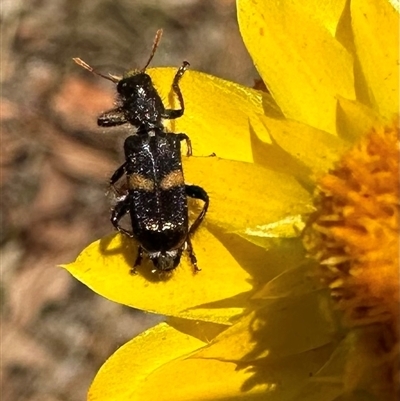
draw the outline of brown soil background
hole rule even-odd
[[[143,66],[148,57],[156,29],[164,28],[164,36],[151,66],[179,66],[183,60],[189,60],[192,68],[252,86],[256,73],[238,32],[234,0],[129,0],[107,1],[48,0],[14,1],[2,1],[1,42],[1,289],[2,313],[1,350],[1,401],[60,401],[85,400],[87,390],[98,368],[119,346],[161,319],[111,302],[97,295],[74,279],[56,265],[72,261],[87,244],[112,231],[109,219],[110,202],[106,195],[108,178],[121,163],[124,131],[100,129],[96,126],[97,114],[112,107],[114,98],[113,86],[109,82],[93,76],[73,63],[71,57],[81,57],[104,73],[119,73],[130,68]]]

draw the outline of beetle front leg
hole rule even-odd
[[[168,119],[175,119],[181,117],[184,113],[185,108],[184,103],[183,97],[179,86],[179,82],[182,77],[184,73],[190,65],[188,61],[184,61],[181,66],[176,73],[173,82],[172,86],[172,90],[174,91],[178,98],[179,103],[181,108],[179,109],[168,109],[163,113],[162,117]]]
[[[98,126],[105,127],[112,127],[122,125],[126,123],[128,123],[127,122],[124,111],[119,107],[118,108],[112,109],[108,111],[101,114],[98,118],[97,122]]]

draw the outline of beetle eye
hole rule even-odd
[[[129,83],[129,82],[125,80],[121,80],[117,85],[117,89],[118,93],[123,94],[128,94],[132,93],[133,89]]]

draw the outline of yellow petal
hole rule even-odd
[[[361,67],[368,86],[371,104],[381,114],[390,120],[399,109],[399,14],[387,0],[353,0],[351,4],[352,23],[357,54],[361,63]]]
[[[246,304],[247,309],[254,309],[254,305],[252,302],[256,293],[262,289],[264,284],[273,280],[285,270],[299,266],[304,260],[304,248],[301,242],[297,239],[269,239],[269,242],[265,242],[265,247],[256,245],[256,241],[250,241],[243,235],[224,233],[215,230],[217,236],[230,252],[231,254],[251,276],[251,282],[253,286],[253,291],[249,294],[239,295],[235,298],[239,306]],[[210,306],[222,306],[222,302]],[[242,240],[245,237],[246,241]]]
[[[196,320],[191,320],[183,318],[172,317],[168,317],[166,320],[169,326],[173,327],[177,331],[187,334],[198,339],[203,342],[208,344],[218,335],[223,331],[227,329],[229,326],[225,324],[220,324],[212,322],[208,322]]]
[[[399,0],[388,0],[391,5],[392,3],[392,5],[397,12],[399,13],[400,11],[400,4]]]
[[[210,196],[210,207],[206,217],[206,221],[231,232],[246,232],[261,225],[276,222],[283,218],[312,211],[310,194],[292,177],[272,171],[255,164],[221,159],[217,157],[201,158],[191,157],[184,160],[185,181],[202,186]]]
[[[270,95],[206,74],[189,70],[185,74],[180,84],[185,103],[185,113],[181,118],[171,121],[169,127],[173,132],[184,132],[189,136],[192,142],[194,156],[208,156],[214,152],[222,158],[252,162],[253,160],[250,141],[249,126],[249,118],[257,113],[261,113],[277,117],[282,115]],[[174,108],[179,108],[176,97],[171,95],[171,85],[176,69],[168,68],[148,69],[155,83],[155,84],[166,104]],[[257,128],[263,132],[264,127],[260,123]]]
[[[315,279],[309,275],[313,267],[311,267],[309,263],[304,262],[304,256],[303,260],[298,262],[296,266],[292,263],[287,265],[287,269],[265,284],[264,287],[253,296],[254,299],[274,299],[298,296],[315,291],[318,287]]]
[[[332,36],[335,36],[337,28],[345,6],[347,0],[343,0],[327,1],[322,2],[319,0],[291,0],[292,5],[304,13],[314,18],[318,21],[318,24],[323,26],[327,28]]]
[[[337,137],[307,125],[293,121],[288,121],[272,119],[261,115],[260,118],[265,124],[270,135],[278,145],[307,168],[312,174],[324,172],[328,170],[348,146],[344,141]],[[292,175],[297,176],[295,170]]]
[[[216,360],[192,359],[187,359],[179,361],[172,361],[157,370],[144,382],[142,387],[137,391],[138,400],[177,401],[186,401],[190,400],[203,401],[228,400],[235,400],[238,396],[244,400],[256,400],[265,399],[264,394],[269,385],[263,384],[259,384],[250,389],[245,390],[242,386],[249,380],[251,380],[252,372],[238,371],[235,363],[231,362],[223,362]]]
[[[265,247],[257,245],[255,241],[247,240],[247,237],[236,234],[228,233],[215,229],[214,233],[229,251],[231,254],[250,275],[253,287],[253,291],[249,294],[243,294],[235,297],[236,301],[239,306],[246,304],[247,309],[249,308],[253,309],[254,305],[252,304],[253,292],[259,291],[262,286],[279,275],[285,270],[294,266],[298,266],[304,259],[304,248],[300,240],[294,239],[272,239],[265,243]],[[208,306],[212,307],[223,306],[223,301]]]
[[[252,401],[291,401],[295,400],[310,401],[334,401],[341,389],[336,386],[332,389],[324,383],[319,383],[319,398],[298,398],[297,396],[309,382],[312,374],[317,371],[321,364],[329,355],[331,349],[327,347],[320,349],[272,361],[268,364],[265,360],[253,365],[240,362],[223,361],[215,359],[204,359],[194,354],[189,358],[172,362],[155,371],[144,384],[139,393],[142,399],[171,400],[185,401],[190,400],[234,400],[238,399]],[[175,383],[179,377],[179,386]],[[162,391],[158,390],[162,384]]]
[[[375,110],[368,107],[359,102],[346,99],[339,97],[338,100],[338,114],[337,112],[338,130],[339,136],[348,141],[354,142],[355,141],[362,138],[366,133],[371,131],[373,127],[385,125],[384,120]]]
[[[182,333],[170,327],[165,323],[161,323],[138,336],[123,346],[113,355],[106,362],[99,371],[89,391],[88,400],[93,401],[128,401],[148,399],[160,399],[154,398],[149,394],[147,397],[141,398],[140,393],[141,388],[148,378],[161,366],[169,362],[182,357],[205,345],[205,343],[191,336]],[[162,382],[154,388],[154,391],[164,392]]]
[[[277,221],[273,223],[263,225],[259,225],[253,228],[246,229],[244,234],[241,233],[239,234],[245,238],[249,238],[250,241],[257,241],[256,238],[260,241],[259,245],[267,249],[267,243],[269,239],[274,238],[291,238],[300,236],[301,232],[305,225],[303,221],[304,217],[301,215],[292,215]]]
[[[104,365],[96,377],[89,393],[89,401],[152,399],[157,400],[203,400],[232,399],[241,395],[244,399],[255,400],[262,399],[267,400],[294,401],[300,394],[323,395],[309,400],[332,401],[342,390],[341,386],[330,386],[323,382],[311,382],[310,377],[317,373],[332,354],[334,347],[332,343],[332,322],[320,312],[318,300],[321,294],[314,292],[296,298],[278,300],[249,315],[230,328],[221,332],[206,348],[203,340],[202,323],[188,322],[187,328],[183,320],[172,319],[172,323],[181,328],[184,334],[163,323],[149,330],[119,349]],[[204,330],[212,336],[218,329],[206,322]]]
[[[266,358],[275,359],[301,354],[324,346],[333,342],[336,327],[328,306],[329,300],[325,290],[309,292],[313,285],[309,284],[307,291],[296,296],[279,298],[272,297],[263,303],[262,307],[242,318],[235,324],[224,331],[214,339],[211,345],[197,352],[195,357],[202,358],[212,358],[229,361],[235,360],[244,362],[259,360]],[[322,308],[323,301],[327,305]],[[321,367],[325,361],[321,361]]]
[[[345,48],[334,38],[327,28],[315,19],[308,8],[304,9],[301,5],[290,2],[268,2],[260,0],[238,0],[238,14],[239,26],[245,43],[261,76],[284,114],[288,118],[302,122],[333,134],[336,132],[336,96],[340,95],[350,99],[355,99],[353,76],[353,62],[352,58]]]
[[[193,274],[193,268],[184,254],[181,263],[173,273],[167,277],[161,277],[156,273],[152,273],[154,266],[145,258],[141,266],[137,268],[138,274],[129,274],[137,254],[137,243],[133,240],[118,234],[111,235],[91,244],[80,254],[75,262],[64,266],[73,276],[101,295],[111,300],[140,309],[165,315],[184,317],[191,319],[198,319],[220,323],[228,323],[232,317],[242,313],[247,303],[243,300],[242,305],[237,305],[237,301],[231,298],[250,290],[249,276],[219,241],[203,227],[193,237],[193,245],[201,272]],[[224,304],[219,308],[211,308],[206,304],[224,300]]]
[[[209,400],[241,398],[251,400],[272,400],[289,401],[298,400],[297,396],[310,382],[310,377],[320,369],[332,353],[333,349],[331,343],[310,350],[307,344],[316,337],[312,333],[310,338],[304,338],[305,331],[299,333],[301,346],[293,348],[289,342],[289,349],[285,348],[284,340],[278,341],[282,348],[275,354],[272,349],[263,348],[274,335],[274,328],[272,324],[284,318],[271,320],[267,330],[262,333],[258,332],[254,321],[249,321],[229,336],[224,336],[225,331],[217,339],[215,344],[211,343],[208,347],[202,347],[188,355],[176,355],[174,343],[170,346],[171,358],[165,362],[164,347],[150,337],[146,339],[153,344],[156,349],[160,347],[161,360],[150,373],[145,359],[143,373],[139,367],[144,357],[140,346],[125,347],[117,352],[119,361],[111,365],[114,355],[101,370],[107,369],[107,374],[117,378],[120,374],[119,364],[123,364],[123,373],[130,370],[130,375],[125,375],[113,386],[116,393],[128,395],[130,400],[143,399],[166,400]],[[319,393],[324,395],[314,400],[328,401],[333,400],[342,389],[338,386],[331,388],[324,383],[319,383]],[[98,375],[90,393],[101,394],[101,379]],[[173,331],[164,335],[164,342],[169,345],[169,337],[178,337]],[[291,332],[290,336],[297,341],[296,332]],[[294,350],[309,349],[298,353],[290,353]],[[255,353],[248,355],[244,352],[250,349]],[[291,314],[285,318],[300,319]],[[90,397],[91,401],[103,399]],[[266,341],[263,340],[262,334],[266,334]],[[279,337],[280,332],[276,332],[275,337]],[[135,380],[135,376],[139,376],[139,380]],[[185,351],[185,341],[182,347]],[[247,342],[251,336],[251,343]]]
[[[310,169],[305,166],[302,161],[294,158],[274,141],[272,139],[266,130],[268,136],[262,137],[262,133],[256,132],[251,128],[251,139],[253,151],[254,162],[272,170],[289,175],[294,177],[303,183],[310,180]],[[314,185],[311,181],[309,185]],[[259,115],[257,119],[261,119]]]

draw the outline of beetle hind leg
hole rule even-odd
[[[186,194],[190,197],[195,199],[199,199],[203,201],[204,203],[203,207],[199,215],[196,219],[192,225],[189,230],[189,235],[194,235],[192,234],[196,231],[203,220],[205,216],[209,206],[209,197],[205,190],[202,188],[198,186],[194,185],[185,185]]]
[[[187,246],[187,250],[189,255],[190,261],[193,267],[194,273],[201,271],[201,267],[200,269],[197,264],[197,259],[195,254],[193,248],[190,238],[188,237],[186,242]]]
[[[195,255],[191,241],[191,237],[198,228],[205,216],[209,206],[209,199],[208,195],[204,189],[198,186],[194,185],[185,185],[186,195],[189,197],[202,200],[204,203],[203,207],[199,215],[189,229],[188,235],[186,240],[188,249],[189,257],[193,267],[195,273],[201,270],[197,264],[197,259]]]

